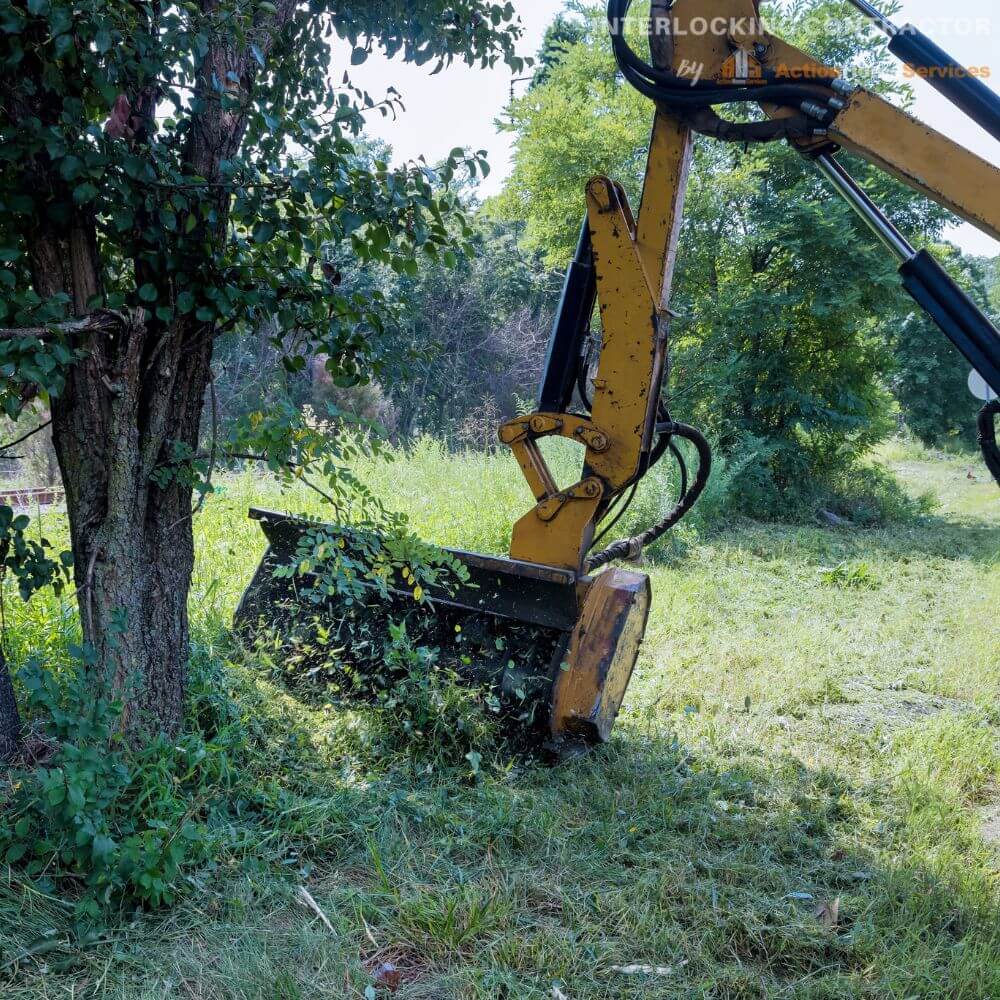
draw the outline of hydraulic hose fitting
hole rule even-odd
[[[830,113],[828,109],[812,101],[805,101],[800,106],[801,111],[808,116],[823,121],[827,119]]]

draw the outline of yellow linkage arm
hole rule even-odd
[[[847,99],[847,107],[838,114],[829,128],[829,139],[861,156],[996,239],[1000,240],[1000,169],[871,92],[860,88]],[[769,35],[770,62],[773,67],[802,68],[805,73],[825,73],[828,79],[835,71],[788,44]]]
[[[1000,240],[1000,170],[956,143],[871,93],[861,90],[853,95],[847,108],[838,115],[830,129],[830,136],[842,146],[860,155],[996,239]]]
[[[640,216],[637,224],[622,188],[606,177],[595,178],[587,186],[587,207],[602,324],[602,344],[590,421],[569,414],[533,414],[510,422],[500,429],[501,440],[512,448],[538,503],[514,528],[511,550],[512,559],[582,571],[598,519],[618,495],[641,477],[652,445],[666,353],[670,293],[691,158],[691,131],[669,115],[660,113],[655,121]],[[555,434],[586,445],[585,478],[566,490],[557,489],[536,443],[538,439]]]

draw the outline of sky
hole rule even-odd
[[[485,196],[497,192],[510,171],[513,135],[497,130],[496,124],[511,96],[512,73],[505,66],[489,70],[455,65],[432,77],[429,67],[418,67],[388,60],[376,52],[364,65],[351,69],[351,79],[378,99],[391,84],[401,93],[406,109],[394,122],[375,114],[370,120],[368,132],[391,143],[397,161],[425,156],[430,163],[442,159],[456,146],[487,150],[492,172],[480,191]],[[988,84],[1000,90],[1000,13],[994,0],[952,0],[946,5],[939,0],[898,0],[899,11],[892,17],[897,24],[914,23],[965,66],[989,66],[994,75]],[[916,94],[915,112],[919,118],[994,163],[1000,163],[1000,145],[925,82],[919,79],[911,81]],[[525,30],[519,49],[525,56],[536,54],[547,26],[564,5],[563,0],[512,0]],[[967,252],[992,256],[1000,253],[1000,244],[968,224],[955,225],[946,234]],[[349,47],[341,45],[336,52],[348,63]],[[514,83],[518,93],[523,93],[524,83]]]

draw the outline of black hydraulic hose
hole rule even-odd
[[[726,91],[751,94],[755,91],[768,87],[771,83],[765,83],[751,87],[726,86],[713,79],[695,80],[677,75],[668,70],[655,67],[638,56],[625,40],[622,30],[633,0],[609,0],[608,17],[613,48],[618,62],[623,72],[630,69],[663,89],[672,89],[690,94]],[[800,100],[816,95],[816,91],[810,87],[790,85],[796,90]],[[830,87],[832,81],[825,79],[816,79],[814,87]],[[767,82],[779,79],[773,73],[766,71],[761,78]]]
[[[634,500],[637,493],[640,481],[637,480],[633,485],[629,494],[624,503],[614,516],[610,523],[605,525],[590,548],[596,547],[617,525],[629,510]],[[609,510],[609,514],[613,512],[614,508],[621,499],[624,494],[620,494],[618,498]]]
[[[683,455],[672,438],[670,440],[669,449],[674,457],[679,469],[681,476],[681,481],[679,493],[679,497],[683,498],[687,496],[689,488],[689,475],[687,465]]]
[[[986,405],[980,412],[978,419],[978,439],[983,455],[985,463],[999,486],[1000,484],[1000,447],[998,447],[996,429],[996,419],[1000,414],[1000,400],[994,400]]]
[[[645,467],[645,472],[635,481],[623,506],[615,513],[615,508],[625,494],[619,494],[606,514],[605,519],[613,515],[613,520],[605,526],[590,546],[591,551],[613,530],[626,514],[634,501],[642,478],[650,472],[660,461],[669,449],[678,464],[681,476],[679,495],[681,501],[687,495],[689,478],[687,466],[683,455],[675,444],[671,433],[661,433]],[[660,420],[658,427],[673,425],[668,411],[661,405],[659,410]]]
[[[769,103],[796,107],[807,101],[816,101],[817,97],[815,91],[792,84],[766,84],[748,87],[723,87],[713,83],[710,88],[704,90],[663,88],[648,80],[645,76],[628,69],[622,69],[629,83],[646,96],[671,106],[701,108],[722,104]],[[822,124],[817,119],[814,124],[817,129]],[[835,114],[831,109],[830,118]]]
[[[609,0],[608,16],[614,54],[624,78],[637,90],[688,122],[695,131],[723,141],[744,143],[807,138],[826,128],[836,115],[836,110],[828,104],[832,80],[820,79],[807,85],[779,82],[773,73],[765,74],[761,83],[754,85],[727,84],[714,80],[692,80],[653,66],[641,59],[629,46],[622,33],[622,27],[633,0]],[[711,108],[716,105],[765,103],[803,110],[802,114],[782,119],[754,122],[733,122],[720,118]]]
[[[697,476],[690,489],[683,493],[677,505],[665,518],[642,533],[631,538],[617,542],[588,559],[586,565],[587,571],[592,572],[614,561],[637,558],[645,548],[653,544],[684,518],[694,506],[705,490],[711,474],[712,464],[712,452],[710,444],[701,432],[685,424],[673,422],[659,425],[657,429],[661,434],[682,438],[691,442],[697,450],[699,461]]]

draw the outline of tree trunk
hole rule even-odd
[[[7,666],[2,646],[0,646],[0,763],[9,761],[15,754],[20,744],[22,732],[22,726],[11,678]]]
[[[124,729],[137,741],[154,732],[177,733],[181,726],[189,640],[187,601],[193,567],[191,456],[197,451],[200,419],[211,371],[213,324],[188,317],[161,320],[153,308],[124,317],[114,331],[85,331],[74,344],[83,354],[68,372],[65,389],[51,401],[53,440],[65,489],[83,636],[96,655],[98,691],[122,699]],[[196,104],[182,154],[186,173],[208,185],[215,203],[214,220],[191,233],[181,218],[177,231],[200,236],[208,252],[202,266],[186,261],[207,279],[228,241],[229,190],[223,166],[237,154],[247,129],[257,69],[299,5],[296,0],[277,0],[271,14],[254,18],[254,44],[216,29],[197,69]],[[42,301],[67,296],[74,316],[85,318],[104,292],[97,222],[89,208],[77,205],[42,149],[30,167],[39,175],[39,189],[61,196],[60,211],[39,212],[26,239],[34,289]],[[149,283],[157,289],[157,303],[174,301],[171,283],[186,263],[176,246],[144,245],[144,233],[158,224],[158,208],[145,191],[136,208],[133,278],[138,289]],[[131,96],[131,147],[139,155],[154,132],[161,88],[151,83]],[[22,98],[12,112],[13,118],[46,117],[51,109]],[[219,80],[225,80],[233,106],[218,100]],[[201,0],[202,12],[210,16],[217,7],[215,0]],[[152,5],[150,25],[158,23],[160,5]],[[159,197],[166,202],[170,186],[164,184]]]
[[[160,731],[174,736],[181,728],[189,639],[187,601],[193,567],[192,484],[184,466],[170,464],[176,448],[186,446],[190,455],[197,450],[200,419],[210,374],[212,339],[202,324],[163,326],[142,311],[123,317],[115,330],[91,333],[83,344],[84,358],[69,370],[64,391],[52,401],[52,435],[65,491],[83,637],[96,656],[95,693],[123,701],[123,728],[135,740]],[[93,225],[78,219],[68,229],[55,229],[42,220],[29,241],[35,288],[44,299],[69,290],[77,316],[86,316],[90,299],[101,290],[101,270]]]
[[[185,445],[189,455],[197,450],[200,416],[209,378],[211,342],[207,337],[197,347],[179,330],[158,330],[152,338],[142,318],[137,318],[123,331],[112,389],[85,364],[75,367],[65,394],[53,404],[54,439],[66,494],[83,636],[96,655],[102,691],[124,702],[123,728],[134,737],[161,731],[174,736],[181,728],[189,647],[188,598],[194,562],[191,479],[186,466],[170,464],[175,448]],[[101,393],[108,397],[106,409],[89,405]],[[150,342],[161,345],[155,359],[147,360]]]

